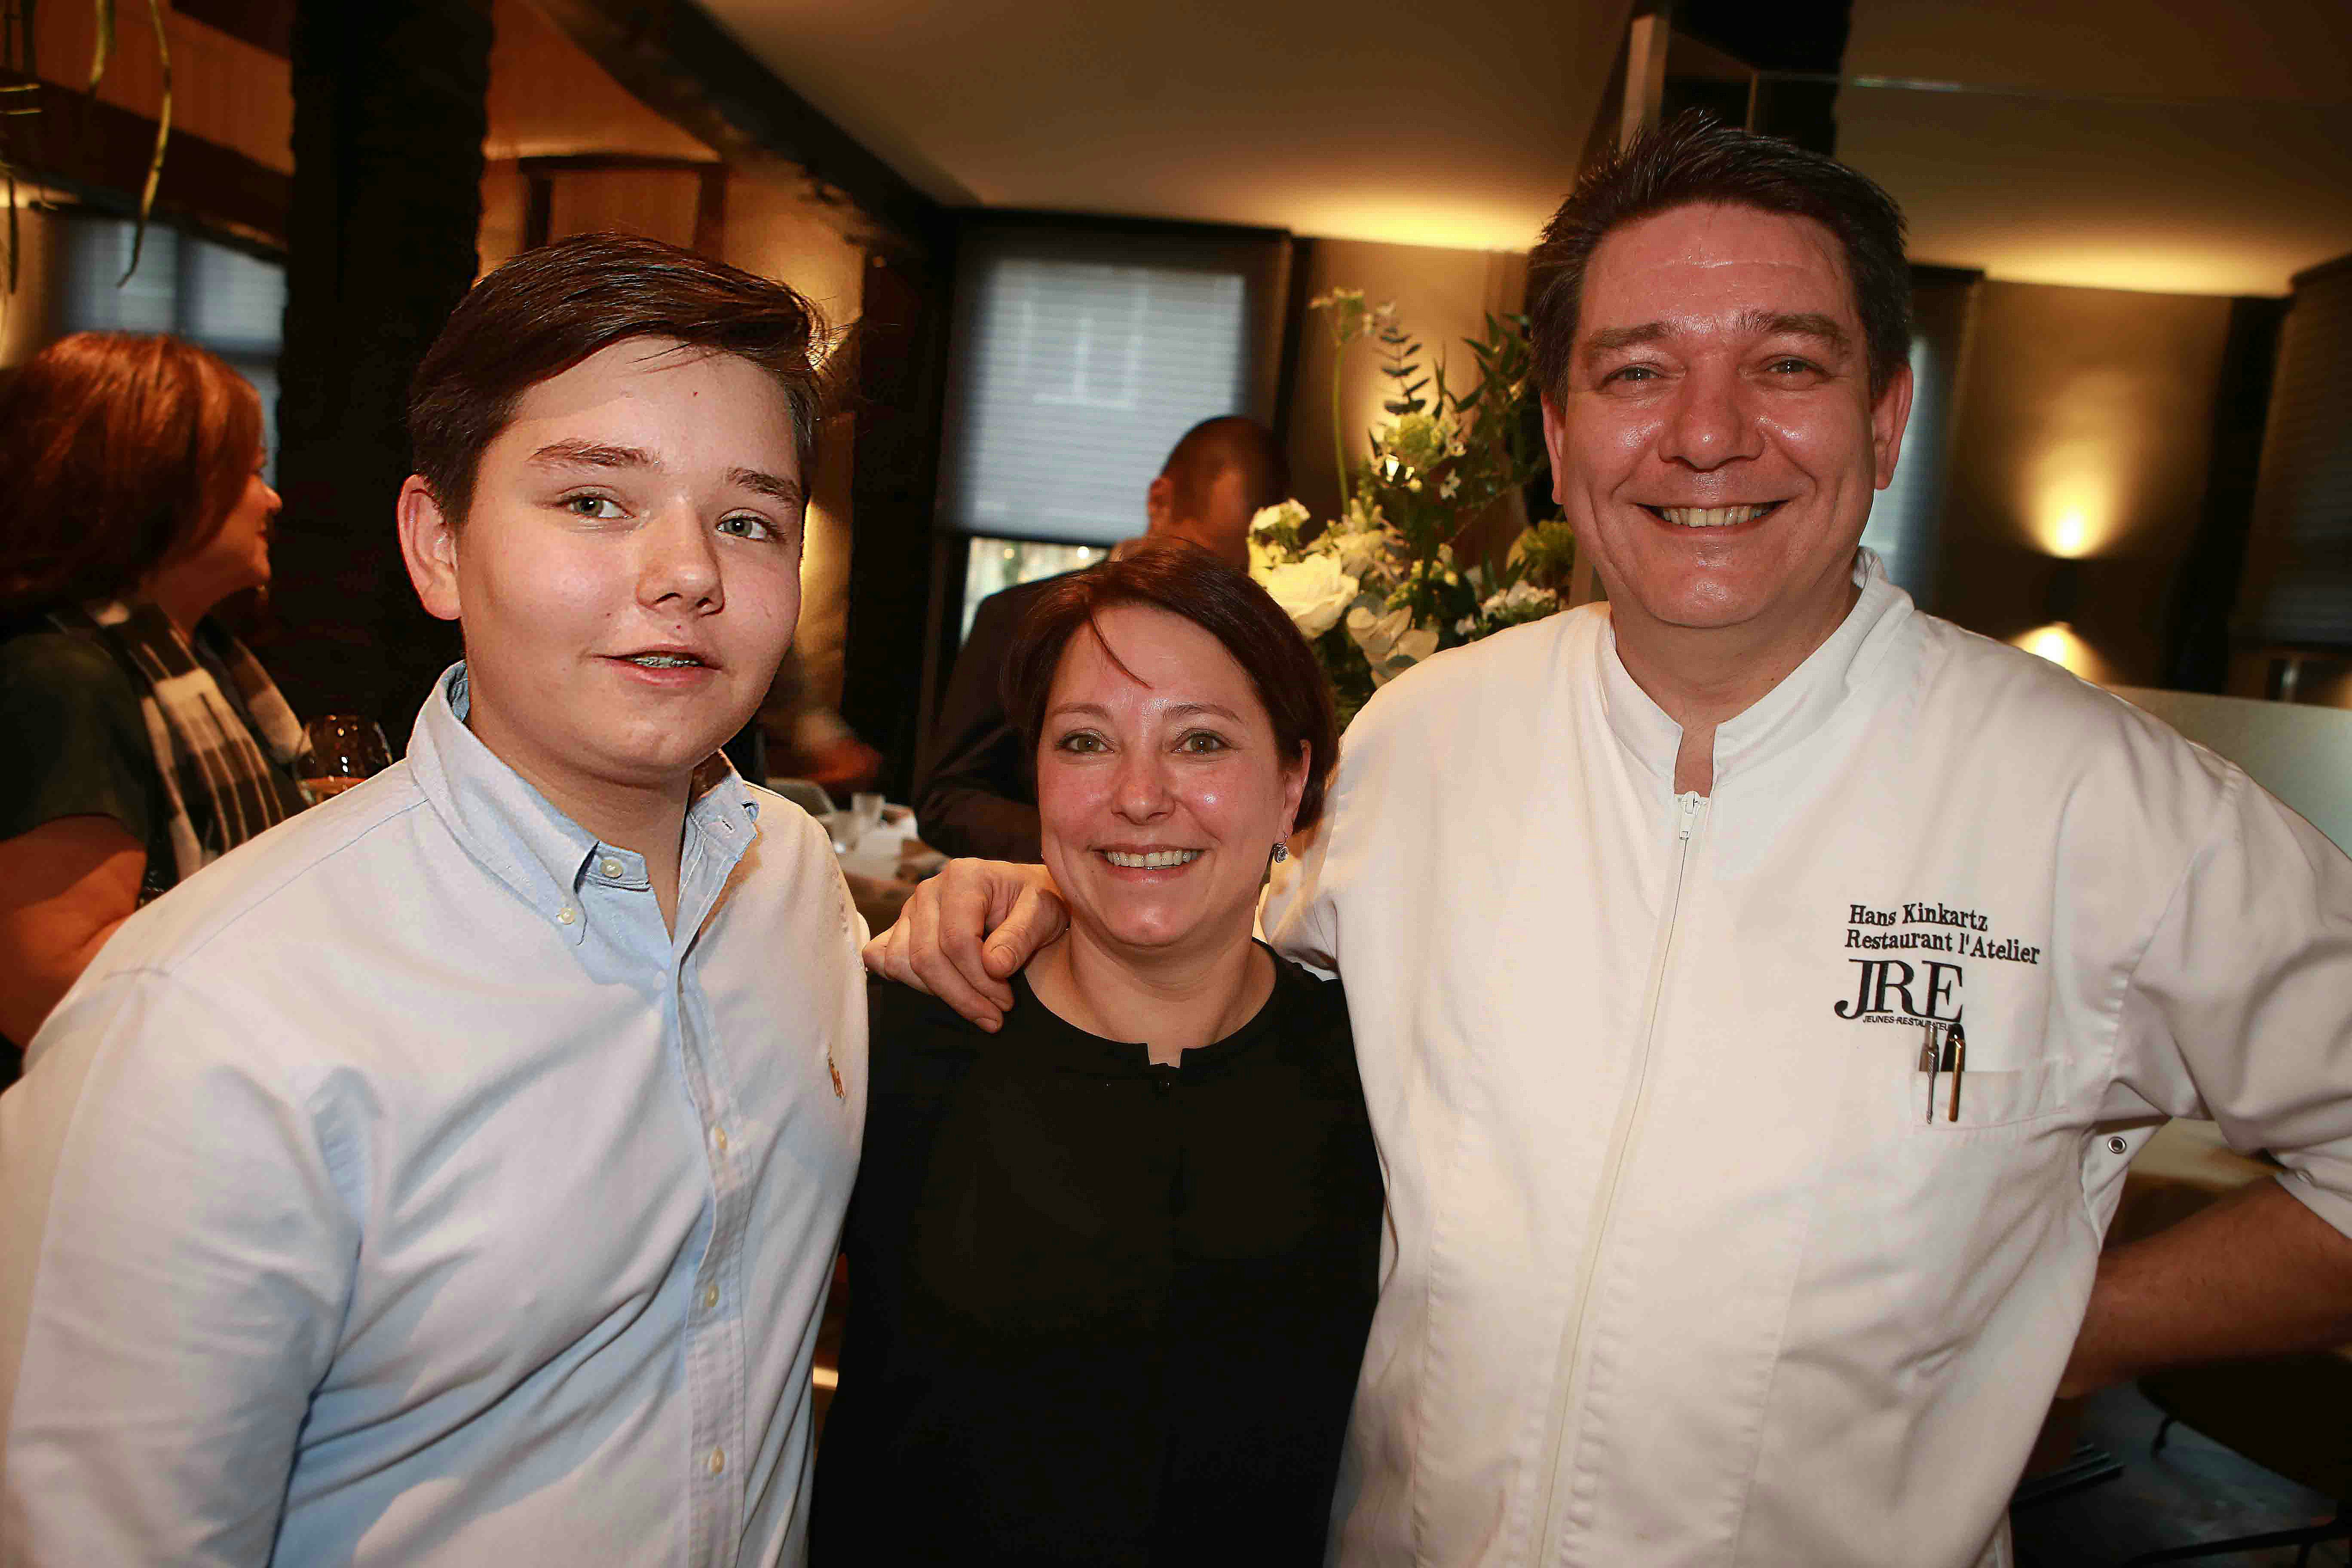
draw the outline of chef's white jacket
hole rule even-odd
[[[1859,602],[1836,634],[1763,700],[1717,731],[1712,798],[1674,792],[1678,728],[1625,674],[1605,606],[1573,611],[1430,660],[1377,695],[1348,733],[1326,828],[1267,908],[1278,947],[1343,974],[1391,1199],[1391,1253],[1358,1394],[1333,1550],[1345,1563],[1961,1567],[2008,1561],[2004,1509],[2075,1338],[2126,1164],[2166,1117],[2212,1118],[2235,1147],[2275,1153],[2287,1188],[2340,1231],[2352,1233],[2352,862],[2233,766],[2051,664],[1918,613],[1864,552]],[[1924,1021],[1961,1020],[1968,1052],[1955,1114],[1949,1073],[1923,1071]]]

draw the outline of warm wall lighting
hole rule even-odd
[[[1333,239],[1474,251],[1524,253],[1548,220],[1554,197],[1485,200],[1420,190],[1406,193],[1352,189],[1285,192],[1268,206],[1296,232]]]
[[[845,578],[848,532],[840,519],[824,507],[812,502],[804,510],[803,554],[801,574],[804,602],[824,595],[836,580]]]
[[[2095,555],[2112,542],[2116,529],[2116,499],[2113,476],[2119,458],[2109,441],[2075,438],[2042,454],[2032,466],[2025,495],[2026,515],[2031,518],[2030,531],[2044,552],[2068,560]]]
[[[2091,648],[2065,623],[2052,623],[2023,634],[2013,640],[2013,645],[2059,665],[2083,679],[2093,679],[2101,663]]]

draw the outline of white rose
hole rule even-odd
[[[1261,584],[1307,639],[1315,639],[1331,628],[1359,593],[1359,580],[1344,572],[1335,558],[1320,553],[1269,570]]]

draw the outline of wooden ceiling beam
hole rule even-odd
[[[946,247],[951,228],[947,210],[805,100],[689,0],[531,0],[535,6],[635,96],[740,166],[784,162],[811,180],[820,196],[854,208],[864,217],[869,244],[933,255]]]

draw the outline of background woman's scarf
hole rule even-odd
[[[167,886],[304,808],[293,769],[306,746],[300,724],[268,676],[243,644],[208,622],[197,629],[206,653],[236,688],[233,701],[189,642],[161,610],[150,603],[96,602],[52,611],[48,618],[61,630],[90,638],[104,647],[131,678],[138,697],[168,806],[168,837],[178,878],[161,880],[151,864],[147,887]]]

